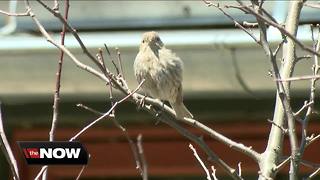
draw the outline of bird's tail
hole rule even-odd
[[[193,118],[193,116],[185,106],[183,103],[178,103],[174,102],[176,103],[170,103],[170,104],[174,110],[176,114],[176,117],[179,119],[183,119],[184,117],[189,118]]]

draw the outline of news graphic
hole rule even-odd
[[[51,142],[47,141],[19,141],[17,142],[24,157],[28,165],[84,165],[88,163],[88,153],[85,148],[80,142],[58,141]]]

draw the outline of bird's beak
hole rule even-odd
[[[162,47],[163,45],[163,43],[161,41],[159,42],[154,43],[157,45],[155,46]]]

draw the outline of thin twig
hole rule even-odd
[[[234,68],[235,74],[235,76],[238,82],[244,91],[253,97],[256,97],[255,93],[250,88],[247,84],[242,75],[241,76],[241,71],[238,64],[237,59],[236,50],[233,48],[230,49],[231,53],[231,56],[232,64]]]
[[[88,165],[83,165],[76,179],[77,180],[79,180],[84,170],[87,166]],[[91,155],[89,153],[88,155],[88,159],[90,159]]]
[[[258,44],[260,44],[260,42],[253,33],[248,30],[244,27],[231,16],[225,11],[220,7],[219,3],[213,3],[207,0],[203,0],[203,1],[208,7],[213,6],[215,7],[219,10],[227,17],[232,21],[234,22],[236,28],[237,27],[241,29],[246,33]]]
[[[54,5],[52,9],[57,11],[58,9],[59,11],[59,4],[58,0],[54,0]]]
[[[283,168],[289,161],[290,163],[291,157],[290,155],[289,157],[288,157],[280,163],[280,164],[273,168],[274,171],[277,172]]]
[[[313,102],[311,102],[305,101],[303,106],[296,112],[295,111],[294,116],[297,116],[305,110],[311,105],[315,103]]]
[[[314,177],[320,172],[320,168],[316,169],[312,174],[311,173],[307,179],[308,180],[312,179]]]
[[[0,136],[1,140],[0,142],[0,146],[7,161],[10,167],[13,177],[15,180],[19,180],[20,178],[18,168],[16,161],[16,160],[13,154],[10,146],[6,136],[5,133],[3,126],[3,120],[1,106],[1,101],[0,103]]]
[[[154,116],[158,120],[167,124],[173,128],[179,133],[190,140],[197,144],[207,155],[208,156],[208,160],[216,163],[226,172],[230,175],[230,177],[234,179],[241,180],[242,178],[237,174],[235,169],[231,167],[227,164],[215,154],[207,144],[202,139],[197,136],[193,134],[188,130],[182,126],[178,124],[176,117],[173,110],[169,108],[171,110],[167,111],[163,111],[161,114],[157,109],[152,108],[155,106],[151,105],[147,105],[145,104],[142,108]],[[164,105],[155,100],[151,101],[155,101],[159,103],[158,105],[154,105],[159,109],[162,109],[160,108]],[[145,97],[141,95],[138,96],[142,96],[139,98]],[[146,101],[149,98],[145,98]]]
[[[41,0],[35,0],[40,4],[52,14],[56,17],[65,25],[67,29],[75,38],[78,42],[80,46],[84,53],[85,54],[94,62],[101,71],[103,71],[103,68],[99,62],[90,52],[84,44],[77,32],[64,18],[59,12],[59,11],[54,10],[49,7]]]
[[[11,34],[15,32],[17,28],[17,16],[10,16],[7,14],[8,17],[7,18],[5,25],[0,28],[0,36],[3,35],[7,35]],[[9,0],[9,12],[12,14],[16,13],[17,9],[17,0]]]
[[[123,79],[125,80],[125,78],[123,68],[121,56],[121,54],[119,50],[119,48],[116,48],[117,55],[117,59],[119,64],[120,69],[120,73]]]
[[[99,56],[101,59],[100,58],[102,66],[104,67],[105,71],[107,71],[107,67],[106,67],[104,58],[102,49],[100,48],[98,49],[99,53]]]
[[[301,156],[302,156],[310,140],[307,135],[307,130],[310,118],[314,111],[314,105],[316,94],[316,83],[317,79],[312,79],[310,85],[310,93],[309,102],[311,102],[313,103],[309,105],[306,112],[305,117],[302,122],[302,132],[301,137],[300,152]],[[318,38],[316,41],[314,37],[313,27],[312,25],[310,26],[311,32],[311,36],[313,43],[313,47],[316,52],[319,52],[320,50],[320,32],[318,32]],[[318,76],[319,68],[318,56],[314,55],[314,63],[312,67],[313,74],[314,76]]]
[[[105,43],[104,45],[110,60],[112,63],[116,71],[117,75],[119,75],[120,74],[119,69],[114,61],[109,49],[107,45]]]
[[[303,4],[305,5],[304,6],[312,8],[320,9],[320,3],[311,3],[307,2]]]
[[[250,157],[257,162],[259,162],[261,157],[262,156],[250,147],[245,146],[244,144],[238,143],[226,137],[205,125],[201,123],[200,122],[190,118],[185,118],[181,121],[183,122],[197,128],[201,130],[207,134],[212,138],[217,140],[227,145],[231,148],[240,152],[241,152]]]
[[[178,120],[182,122],[188,124],[201,130],[207,134],[212,138],[217,140],[225,144],[233,149],[243,153],[248,156],[250,157],[257,162],[259,162],[261,157],[262,156],[251,148],[244,145],[236,142],[221,134],[207,126],[198,121],[194,119],[188,118],[183,118],[185,119],[180,119]],[[175,116],[175,112],[169,107],[158,100],[147,97],[143,96],[145,95],[136,94],[136,97],[141,100],[143,97],[146,104],[150,104],[157,107],[162,109],[164,113],[167,113],[171,115],[171,116]]]
[[[310,145],[311,144],[315,141],[319,139],[320,139],[320,134],[317,135],[317,136],[309,138],[307,140],[306,146]]]
[[[46,166],[42,166],[42,167],[37,175],[34,179],[35,180],[39,180],[40,176],[47,170],[48,166],[49,165],[44,165]]]
[[[75,106],[82,108],[91,112],[95,114],[100,115],[102,116],[104,113],[99,112],[96,110],[83,104],[80,103]],[[114,118],[114,116],[112,115],[110,115],[106,117]]]
[[[302,164],[300,165],[303,165],[309,168],[311,168],[315,169],[320,168],[320,164],[318,163],[311,162],[306,160],[301,159],[300,163]],[[292,159],[291,158],[291,156],[287,157],[288,156],[281,157],[283,158],[281,159],[286,160],[288,158]]]
[[[148,169],[147,162],[145,157],[143,148],[142,143],[142,136],[140,133],[137,138],[137,146],[139,157],[142,167],[142,179],[144,180],[148,180]]]
[[[293,77],[280,79],[276,79],[276,81],[280,81],[284,82],[295,81],[308,80],[319,79],[320,77],[320,75],[304,75],[306,76]]]
[[[29,11],[31,10],[26,10],[26,12],[22,13],[14,13],[1,10],[0,9],[0,14],[3,14],[9,16],[29,16]]]
[[[279,51],[282,47],[285,41],[286,40],[282,40],[278,45],[274,52],[273,51],[273,56],[276,57]]]
[[[58,63],[58,69],[56,75],[56,84],[54,96],[53,111],[52,123],[51,128],[49,135],[49,139],[50,141],[54,141],[54,135],[58,119],[59,113],[59,108],[60,94],[61,80],[62,72],[62,68],[64,57],[64,51],[60,50],[60,57]],[[61,35],[61,45],[64,46],[65,42],[66,27],[67,26],[63,25]],[[69,0],[65,0],[65,13],[64,17],[66,21],[68,20],[69,4]],[[58,2],[56,2],[55,6],[57,6]]]
[[[312,168],[320,168],[320,164],[318,163],[311,162],[306,160],[301,160],[301,164],[307,167]]]
[[[109,81],[107,77],[105,77],[105,75],[98,72],[98,71],[91,67],[84,64],[77,59],[66,47],[54,41],[53,39],[45,29],[38,19],[36,17],[34,13],[32,12],[30,7],[28,7],[30,16],[33,20],[40,31],[45,38],[46,38],[48,42],[52,44],[61,50],[64,51],[65,54],[69,56],[72,61],[80,68],[94,75],[99,78],[108,83]]]
[[[214,166],[211,166],[212,173],[211,174],[213,178],[213,180],[218,180],[218,178],[216,176],[216,168],[215,170]]]
[[[283,134],[287,134],[288,133],[288,129],[286,129],[283,127],[277,124],[271,120],[269,119],[266,120],[275,126],[282,130]]]
[[[302,60],[307,59],[311,59],[311,56],[309,55],[303,55],[305,56],[297,57],[295,61],[296,61],[296,63]]]
[[[117,105],[120,104],[125,101],[136,92],[137,92],[145,81],[146,80],[142,80],[135,90],[130,94],[129,94],[120,100],[115,103],[108,111],[98,118],[90,123],[90,124],[86,126],[82,129],[75,135],[71,138],[70,139],[69,141],[73,141],[77,138],[92,126],[98,122],[111,114],[114,108],[116,108]]]
[[[297,39],[294,35],[289,32],[281,25],[271,20],[270,20],[261,14],[258,13],[253,9],[247,6],[244,6],[242,2],[239,0],[236,1],[239,2],[247,12],[253,15],[258,19],[269,25],[270,25],[276,28],[283,34],[291,39],[301,48],[306,51],[316,55],[319,56],[320,56],[320,54],[312,49],[312,48],[306,46]]]
[[[258,23],[253,23],[245,21],[243,21],[243,26],[248,27],[255,28],[253,27],[258,27]]]
[[[239,162],[238,165],[238,174],[241,178],[242,175],[241,162]]]
[[[189,144],[189,148],[192,150],[195,157],[198,161],[205,172],[207,176],[207,180],[212,180],[210,174],[209,170],[207,168],[197,153],[196,149],[191,145],[193,144]]]
[[[61,83],[62,69],[64,57],[64,51],[62,50],[60,50],[60,57],[58,61],[58,69],[56,75],[56,83],[54,97],[52,109],[53,108],[52,124],[51,127],[49,134],[49,141],[54,141],[54,139],[56,128],[58,122],[59,112],[60,92]],[[66,27],[67,26],[63,25],[61,33],[61,45],[64,46],[65,42]],[[69,4],[69,0],[65,0],[65,13],[64,17],[66,21],[68,20]],[[43,178],[41,179],[46,179],[48,171],[48,169],[46,169],[43,174],[42,176]],[[57,1],[55,1],[55,8],[57,8],[58,10],[59,5]]]
[[[124,135],[128,142],[130,146],[136,165],[136,169],[138,169],[141,176],[143,177],[144,172],[143,169],[142,165],[141,158],[139,158],[139,150],[137,146],[130,137],[126,129],[122,126],[119,123],[115,118],[116,117],[112,116],[114,118],[111,118],[113,121],[116,127],[118,127],[124,134]],[[98,115],[102,115],[104,114],[100,112],[82,104],[78,104],[77,106],[85,109]],[[112,115],[108,116],[111,117],[111,116]],[[106,116],[105,118],[107,118]]]
[[[143,179],[143,169],[141,159],[139,158],[139,154],[138,150],[139,151],[137,146],[130,137],[127,132],[128,131],[124,131],[126,139],[128,140],[131,150],[132,151],[136,166],[136,168]]]

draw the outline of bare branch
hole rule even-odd
[[[301,48],[306,51],[316,55],[319,56],[320,56],[320,54],[312,49],[312,48],[306,46],[297,39],[294,35],[289,32],[281,25],[271,20],[270,20],[261,14],[258,13],[253,9],[247,6],[244,6],[242,2],[239,0],[236,1],[240,3],[247,12],[253,15],[258,19],[269,25],[270,25],[276,28],[283,34],[291,39]]]
[[[106,77],[102,74],[97,71],[93,68],[84,64],[77,59],[68,49],[58,43],[57,44],[44,28],[42,24],[40,22],[36,17],[34,13],[32,12],[30,7],[28,7],[30,16],[33,20],[39,29],[42,34],[47,40],[49,42],[61,50],[67,55],[68,55],[73,62],[80,68],[96,76],[106,82],[109,82],[108,78]]]
[[[54,138],[57,124],[59,115],[59,110],[60,94],[61,80],[62,68],[64,57],[64,51],[62,50],[60,50],[60,57],[58,61],[58,69],[56,75],[56,84],[54,96],[53,105],[53,110],[52,123],[51,128],[49,134],[49,141],[54,141]],[[61,35],[61,45],[64,46],[65,42],[66,27],[67,26],[63,25]],[[64,17],[67,22],[68,17],[69,7],[69,0],[65,0],[65,13]],[[43,178],[41,179],[46,179],[48,171],[48,169],[46,169],[43,174],[42,176]],[[57,1],[55,1],[55,8],[57,8],[58,10],[59,5]]]
[[[87,56],[88,57],[94,62],[101,71],[103,71],[103,68],[96,58],[92,55],[84,44],[80,37],[76,31],[65,19],[59,12],[60,11],[52,9],[45,4],[42,0],[35,0],[40,4],[52,14],[56,17],[64,24],[68,31],[72,33],[72,34],[78,42],[83,51]]]
[[[29,11],[31,10],[27,9],[27,11],[23,13],[16,13],[8,12],[1,10],[0,9],[0,14],[3,14],[9,16],[29,16]]]
[[[250,88],[245,81],[241,74],[241,72],[237,61],[236,50],[233,48],[230,49],[231,53],[232,65],[233,65],[235,73],[235,76],[238,81],[238,82],[245,92],[246,92],[250,95],[254,97],[255,97],[255,94]]]
[[[307,140],[306,146],[310,145],[310,144],[319,139],[320,139],[320,134],[316,135],[318,136],[313,137],[313,134],[311,137],[307,137],[306,141]]]
[[[267,28],[266,24],[272,25],[285,31],[291,36],[295,37],[297,30],[297,25],[296,21],[298,20],[301,4],[297,3],[292,3],[292,6],[288,14],[291,17],[286,21],[287,25],[285,30],[281,25],[269,19],[264,16],[261,7],[252,2],[253,8],[245,6],[240,0],[237,0],[238,3],[244,7],[246,11],[255,16],[259,25],[260,31],[260,38],[261,44],[265,52],[268,57],[273,71],[273,76],[277,79],[281,79],[281,76],[290,77],[294,67],[294,61],[292,61],[295,54],[295,47],[292,38],[286,42],[286,48],[284,48],[285,59],[285,63],[282,68],[281,75],[276,62],[276,54],[272,52],[270,45],[267,38]],[[283,127],[285,121],[284,117],[288,118],[287,119],[288,125],[288,132],[290,141],[292,156],[295,161],[291,161],[294,168],[291,168],[290,175],[296,175],[296,171],[297,167],[296,158],[298,149],[297,146],[297,140],[295,130],[295,125],[294,116],[290,104],[290,98],[289,93],[290,87],[290,83],[285,84],[279,81],[276,82],[277,91],[276,104],[273,121],[275,125],[271,127],[270,137],[268,141],[268,145],[265,153],[267,157],[281,156],[281,151],[279,147],[282,141],[278,141],[284,136],[283,130],[278,127]],[[272,162],[264,160],[261,164],[266,167],[259,172],[261,178],[268,179],[272,179],[275,174],[272,170],[272,166],[276,165],[276,157],[271,159]],[[271,162],[273,165],[269,166]],[[278,47],[280,48],[281,43]]]
[[[207,176],[207,180],[212,180],[208,169],[207,168],[197,153],[196,149],[191,145],[193,144],[189,144],[189,148],[192,150],[195,157],[198,161],[205,172]]]
[[[137,138],[137,145],[139,157],[142,167],[142,179],[144,180],[148,180],[148,173],[147,169],[148,171],[147,161],[146,161],[143,149],[142,142],[142,136],[140,133]]]
[[[316,93],[316,82],[318,78],[315,78],[311,80],[310,87],[310,93],[309,102],[311,102],[313,103],[308,106],[307,111],[304,119],[302,122],[302,133],[301,138],[300,153],[302,156],[304,152],[311,139],[307,136],[307,131],[308,125],[310,118],[314,111],[314,105]],[[318,32],[318,38],[319,39],[315,40],[312,26],[310,26],[311,32],[311,36],[314,46],[313,46],[315,51],[319,52],[320,50],[320,32]],[[318,56],[314,55],[314,65],[312,66],[313,74],[314,76],[318,76],[319,69],[320,69],[318,60]]]
[[[5,133],[3,126],[2,112],[1,107],[1,101],[0,103],[0,136],[1,140],[0,142],[0,146],[7,161],[10,167],[13,177],[15,180],[19,180],[20,178],[18,168],[16,161],[16,160],[13,154],[10,146],[6,136]]]
[[[244,28],[245,27],[252,27],[250,28],[258,27],[258,23],[253,23],[245,21],[243,23]]]
[[[215,170],[214,166],[211,166],[212,173],[211,174],[213,178],[213,180],[218,180],[218,178],[216,176],[216,168]]]
[[[61,80],[62,68],[64,57],[64,51],[62,50],[60,50],[60,57],[58,63],[58,69],[56,75],[56,84],[54,96],[53,111],[52,123],[51,128],[49,135],[49,139],[50,141],[54,141],[54,135],[59,114],[59,108],[60,94]],[[61,35],[61,45],[64,46],[65,42],[66,27],[67,26],[63,25]],[[68,17],[69,7],[69,0],[65,0],[65,13],[64,17],[67,22]],[[58,2],[54,2],[57,3],[54,5],[58,7]]]
[[[306,56],[297,57],[295,61],[298,62],[305,59],[309,59],[312,57],[309,55],[304,55]]]
[[[54,5],[52,9],[57,11],[58,9],[59,11],[59,4],[58,0],[54,0]]]
[[[314,104],[314,102],[311,102],[305,101],[303,106],[295,113],[294,112],[294,116],[297,116],[302,112],[307,109],[310,105]]]
[[[289,157],[282,161],[280,164],[273,168],[274,171],[277,172],[283,168],[289,161],[290,163],[291,157],[290,155]]]
[[[87,166],[88,165],[83,165],[76,179],[77,180],[79,180],[84,170]],[[88,159],[90,159],[91,155],[89,153],[88,155]]]
[[[41,169],[35,178],[33,179],[35,180],[39,180],[40,176],[47,170],[48,166],[49,165],[45,165],[44,167],[43,165]]]
[[[123,79],[125,79],[124,74],[123,67],[122,63],[121,54],[119,50],[119,48],[116,48],[117,55],[117,59],[119,64],[120,69],[120,73]]]
[[[305,166],[311,168],[315,168],[313,169],[317,168],[320,168],[320,164],[318,163],[311,162],[306,160],[301,160],[301,164]]]
[[[286,129],[283,127],[277,124],[271,120],[269,119],[266,120],[275,126],[282,130],[283,134],[287,134],[288,133],[288,129]]]
[[[129,136],[125,130],[125,134],[129,143],[131,150],[133,154],[134,159],[136,164],[136,169],[140,172],[138,173],[142,176],[140,177],[143,177],[143,169],[141,159],[139,157],[138,148],[137,146]]]
[[[97,60],[101,61],[101,63],[106,73],[107,71],[108,73],[108,70],[106,66],[104,58],[102,49],[100,48],[97,50],[99,51],[98,56],[100,59]]]
[[[320,77],[320,75],[305,75],[307,76],[294,77],[279,79],[274,79],[277,81],[285,82],[294,81],[309,80],[315,79],[319,79]]]
[[[76,106],[84,109],[98,115],[103,115],[103,113],[101,113],[96,110],[95,110],[92,108],[80,103],[81,104],[77,104]],[[110,115],[108,117],[112,118],[115,116]]]
[[[242,176],[241,163],[240,161],[238,164],[238,173],[240,177]]]
[[[146,96],[145,101],[154,102],[154,104],[149,105],[143,104],[145,105],[141,107],[159,120],[167,124],[173,128],[182,135],[197,144],[201,148],[205,151],[204,152],[208,155],[210,161],[217,163],[222,169],[229,174],[231,178],[240,180],[242,178],[238,176],[235,170],[228,165],[215,154],[201,138],[199,138],[193,134],[188,130],[182,126],[178,124],[178,122],[174,113],[173,110],[154,99],[152,99],[147,97]],[[155,106],[160,109],[163,107],[169,109],[169,111],[164,111],[160,113],[155,109],[152,107]],[[140,99],[144,97],[144,96],[136,94],[136,97],[140,97]],[[139,104],[139,101],[135,102]]]
[[[231,16],[225,11],[220,7],[219,3],[215,3],[217,4],[211,2],[207,0],[203,0],[203,1],[208,7],[213,6],[217,8],[219,10],[228,18],[232,21],[234,22],[235,26],[241,29],[251,37],[256,43],[260,45],[260,41],[257,39],[253,33],[249,31],[239,23]]]
[[[314,177],[320,172],[320,168],[316,169],[312,174],[311,173],[307,179],[308,180],[312,179]]]
[[[135,160],[136,165],[136,169],[138,169],[140,174],[143,178],[147,178],[147,165],[145,159],[142,159],[143,153],[142,155],[140,154],[139,156],[139,152],[143,152],[141,139],[137,138],[138,140],[137,145],[136,145],[130,137],[126,129],[122,126],[119,123],[115,118],[113,113],[113,116],[112,115],[108,116],[111,117],[112,116],[114,118],[111,118],[116,127],[118,127],[124,134],[129,144]],[[91,108],[81,104],[78,104],[77,106],[85,109],[98,115],[103,115],[103,113],[97,111]],[[140,145],[138,145],[139,144],[140,142]],[[140,151],[139,149],[140,147]]]
[[[274,52],[273,51],[273,56],[276,57],[279,51],[283,45],[285,41],[286,40],[284,40],[280,42]]]
[[[320,9],[320,3],[313,3],[307,2],[303,4],[305,5],[304,6],[312,8]]]
[[[104,44],[106,51],[107,49],[107,53],[109,56],[109,58],[113,65],[116,71],[117,75],[121,74],[120,73],[119,69],[114,61],[112,56],[111,55],[110,51],[107,45],[105,44]]]
[[[244,145],[240,143],[238,143],[226,137],[212,129],[198,121],[194,119],[188,118],[183,118],[185,119],[180,119],[178,120],[182,122],[188,124],[201,130],[207,134],[212,138],[217,140],[225,144],[231,148],[238,151],[243,153],[250,157],[257,162],[259,162],[261,157],[260,154],[255,151],[251,148]],[[166,113],[170,114],[171,116],[175,116],[175,114],[173,110],[159,101],[151,98],[140,95],[137,94],[137,98],[140,99],[145,98],[145,103],[147,103],[155,106],[160,108]]]
[[[73,141],[77,138],[92,126],[101,120],[110,115],[110,114],[117,105],[120,104],[125,101],[136,92],[137,92],[145,81],[146,80],[142,80],[141,82],[134,91],[115,103],[108,111],[98,118],[90,123],[90,124],[85,127],[70,139],[69,141]]]

